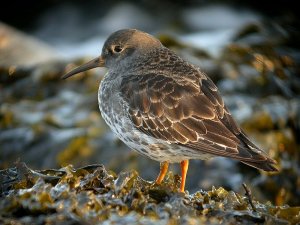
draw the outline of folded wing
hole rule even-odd
[[[174,76],[170,77],[163,74],[152,73],[134,76],[123,80],[121,93],[129,105],[129,109],[128,113],[129,117],[135,125],[137,129],[153,137],[175,144],[185,146],[200,152],[207,153],[217,156],[224,156],[236,159],[254,167],[270,171],[277,170],[271,164],[276,163],[271,159],[261,150],[253,144],[241,130],[233,119],[230,113],[226,107],[214,83],[205,75],[199,72],[196,76]]]

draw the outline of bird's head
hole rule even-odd
[[[129,60],[137,56],[140,56],[155,48],[158,48],[162,46],[159,40],[148,34],[144,32],[134,29],[124,29],[115,32],[109,36],[109,37],[105,42],[100,56],[72,70],[63,76],[62,78],[65,79],[76,74],[98,67],[107,67],[108,69],[113,68],[117,66],[121,63],[129,62]]]

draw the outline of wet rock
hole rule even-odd
[[[194,47],[200,49],[204,50],[209,53],[212,57],[218,58],[224,47],[228,45],[231,41],[234,36],[235,31],[226,29],[227,30],[207,30],[199,32],[195,32],[190,34],[183,35],[179,37],[179,40]]]
[[[122,29],[125,27],[131,27],[133,28],[138,27],[143,30],[148,30],[154,27],[155,26],[153,22],[156,19],[152,17],[148,14],[149,13],[144,11],[136,5],[128,3],[123,3],[115,5],[110,11],[109,10],[98,26],[108,34],[109,34],[117,30]]]
[[[193,8],[184,10],[182,16],[186,26],[195,30],[212,29],[240,28],[247,24],[256,22],[259,20],[260,16],[255,13],[245,9],[241,8],[239,10],[235,10],[234,8],[219,4],[221,5],[213,4],[215,5],[209,5],[205,7],[197,8]]]
[[[41,41],[27,35],[3,23],[0,23],[0,67],[4,67],[9,68],[9,73],[13,73],[19,66],[24,67],[29,67],[37,64],[59,59],[59,53],[49,46]]]

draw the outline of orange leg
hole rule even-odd
[[[156,180],[156,184],[161,184],[161,183],[165,176],[168,170],[169,163],[166,161],[165,162],[161,162],[160,165],[160,172]]]
[[[188,170],[189,162],[188,160],[184,160],[180,162],[181,169],[182,179],[181,181],[180,192],[184,192],[186,179],[187,172]]]

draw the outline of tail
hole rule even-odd
[[[276,161],[272,159],[262,150],[253,143],[244,132],[242,129],[238,128],[238,126],[230,114],[225,114],[226,116],[221,120],[226,127],[239,139],[238,146],[237,145],[238,154],[227,155],[227,156],[240,161],[243,163],[255,168],[260,169],[265,171],[274,172],[279,170],[273,165],[277,165]],[[223,107],[228,111],[227,106]]]
[[[243,143],[247,146],[246,151],[251,154],[252,159],[250,160],[244,159],[246,160],[241,160],[241,162],[252,167],[266,171],[271,172],[275,172],[279,170],[273,165],[277,164],[277,162],[269,157],[264,151],[259,148],[253,143],[252,143],[243,131],[242,131],[240,135],[238,136]]]
[[[273,165],[276,164],[276,161],[273,160],[268,158],[266,161],[250,162],[252,161],[240,161],[243,163],[252,167],[263,170],[269,172],[276,172],[279,170]]]

